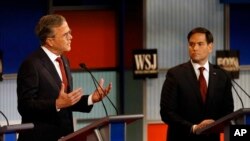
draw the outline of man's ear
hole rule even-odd
[[[53,38],[47,38],[46,40],[46,44],[47,44],[52,47],[53,45]]]
[[[213,51],[214,45],[213,43],[209,43],[208,48],[209,46],[209,52],[211,53]]]

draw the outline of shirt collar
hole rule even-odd
[[[59,56],[58,56],[53,53],[45,47],[43,45],[42,48],[44,51],[48,56],[52,62],[56,60],[57,57],[61,57]]]
[[[197,70],[199,69],[199,67],[204,67],[206,71],[209,71],[209,65],[208,61],[202,66],[200,64],[194,63],[191,59],[191,63],[192,63],[194,69]]]

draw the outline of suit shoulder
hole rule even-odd
[[[231,74],[227,71],[223,69],[216,65],[212,65],[212,66],[211,70],[213,74],[217,74],[217,75],[225,77],[229,79],[231,79]]]
[[[42,49],[39,49],[35,51],[30,54],[24,59],[23,63],[28,62],[35,62],[35,61],[40,59],[40,57],[41,59],[43,54],[41,50]]]
[[[180,64],[169,69],[168,72],[176,72],[177,73],[182,72],[188,69],[189,68],[190,68],[189,64],[187,63],[184,63]]]
[[[26,57],[22,62],[19,68],[19,70],[23,68],[23,69],[32,67],[37,62],[39,61],[41,57],[40,58],[41,54],[39,50],[34,52],[33,52]]]

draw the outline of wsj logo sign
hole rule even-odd
[[[239,78],[239,52],[237,51],[216,51],[216,55],[217,65],[219,66],[228,72],[229,72],[232,78]]]
[[[155,49],[145,49],[141,50],[134,50],[133,53],[133,61],[134,59],[133,67],[134,77],[135,79],[152,78],[156,78],[158,75],[158,67],[157,50]]]

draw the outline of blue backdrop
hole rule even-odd
[[[235,50],[239,50],[240,58],[240,65],[249,65],[250,63],[250,20],[250,4],[231,4],[230,7],[230,49]]]
[[[0,20],[1,18],[0,27],[0,50],[3,54],[3,74],[16,73],[20,65],[24,58],[34,50],[39,47],[39,42],[35,35],[34,30],[36,24],[39,18],[47,12],[47,2],[44,0],[24,0],[20,1],[16,0],[14,1],[6,0],[2,0],[0,6]]]

